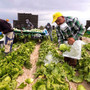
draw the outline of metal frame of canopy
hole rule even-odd
[[[45,35],[45,33],[41,32],[33,32],[21,31],[15,31],[14,30],[15,34],[20,35],[24,34],[22,35],[33,35],[38,34]]]
[[[20,36],[21,35],[27,35],[27,36],[31,35],[31,39],[38,39],[39,41],[40,43],[41,41],[43,38],[44,37],[46,37],[45,33],[41,32],[35,32],[23,31],[24,30],[20,31],[15,31],[14,29],[15,34]],[[24,42],[26,41],[25,39]]]

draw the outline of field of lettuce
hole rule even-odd
[[[0,48],[0,90],[27,90],[25,87],[29,86],[27,85],[31,85],[30,89],[28,89],[29,90],[90,90],[90,43],[88,43],[82,47],[82,56],[80,60],[79,60],[77,65],[74,69],[71,65],[70,67],[65,61],[64,63],[64,58],[62,55],[62,54],[58,48],[57,42],[57,38],[54,30],[53,32],[53,42],[50,41],[50,39],[45,38],[40,42],[37,41],[39,40],[31,40],[30,36],[16,36],[15,41],[14,45],[13,43],[12,53],[11,53],[6,56],[4,54],[4,48]],[[31,62],[30,61],[30,57],[34,50],[37,44],[39,44],[40,45],[38,59],[36,63],[37,68],[35,73],[31,73],[35,76],[34,77],[33,79],[30,77],[26,79],[18,86],[17,78],[21,75],[22,76],[24,72],[23,70],[23,66],[24,67],[30,70],[31,70],[32,66]],[[83,81],[85,81],[89,87],[83,86],[81,85]],[[70,82],[72,82],[76,84],[76,86],[75,88],[70,86]],[[85,35],[87,34],[83,35],[86,37],[90,37],[90,35]],[[80,89],[81,88],[83,89]]]

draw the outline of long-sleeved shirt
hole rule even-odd
[[[48,26],[48,24],[44,27],[47,29],[48,33],[52,32],[52,29],[50,23]]]
[[[3,32],[5,34],[9,32],[12,32],[13,30],[11,26],[7,21],[0,19],[0,32]]]
[[[65,22],[67,25],[64,29],[63,31],[61,27],[60,26],[62,25],[57,26],[56,31],[58,39],[59,44],[60,43],[64,43],[64,41],[71,37],[72,37],[76,40],[78,40],[78,38],[84,34],[86,30],[82,24],[81,24],[77,18],[67,17],[65,17]]]

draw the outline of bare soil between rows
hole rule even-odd
[[[23,90],[32,90],[32,86],[36,81],[36,80],[33,74],[36,72],[36,63],[38,59],[39,55],[38,57],[39,53],[40,44],[38,44],[36,45],[34,50],[30,56],[30,63],[32,64],[32,68],[30,70],[25,68],[26,67],[23,67],[23,71],[24,71],[23,75],[18,77],[17,79],[18,85],[17,83],[17,87],[23,82],[25,82],[25,79],[29,78],[33,78],[34,80],[35,81],[31,84],[27,84],[27,85]],[[21,90],[23,89],[15,89],[17,90]]]
[[[33,74],[37,71],[36,70],[37,66],[36,68],[36,63],[38,59],[39,55],[39,52],[40,44],[37,44],[35,47],[35,48],[30,57],[30,61],[32,65],[32,68],[30,70],[25,68],[24,66],[23,71],[24,71],[23,75],[18,77],[17,79],[18,85],[16,86],[18,86],[23,82],[25,82],[25,79],[29,78],[33,78],[34,80],[35,81],[31,84],[27,84],[27,86],[23,89],[15,89],[18,90],[32,90],[32,85],[38,80],[36,79],[35,78]],[[88,83],[85,81],[81,82],[83,83],[79,83],[69,82],[70,89],[71,87],[73,90],[77,90],[77,85],[81,84],[87,89],[85,90],[90,90],[90,83]],[[87,43],[90,43],[90,38],[84,37],[83,36],[82,41],[83,41]],[[60,52],[60,54],[61,54],[61,53]]]

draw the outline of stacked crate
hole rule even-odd
[[[13,20],[13,27],[16,28],[20,29],[25,28],[27,28],[26,19],[30,19],[29,20],[34,26],[34,28],[38,28],[38,15],[33,15],[30,13],[18,13],[18,20]]]

